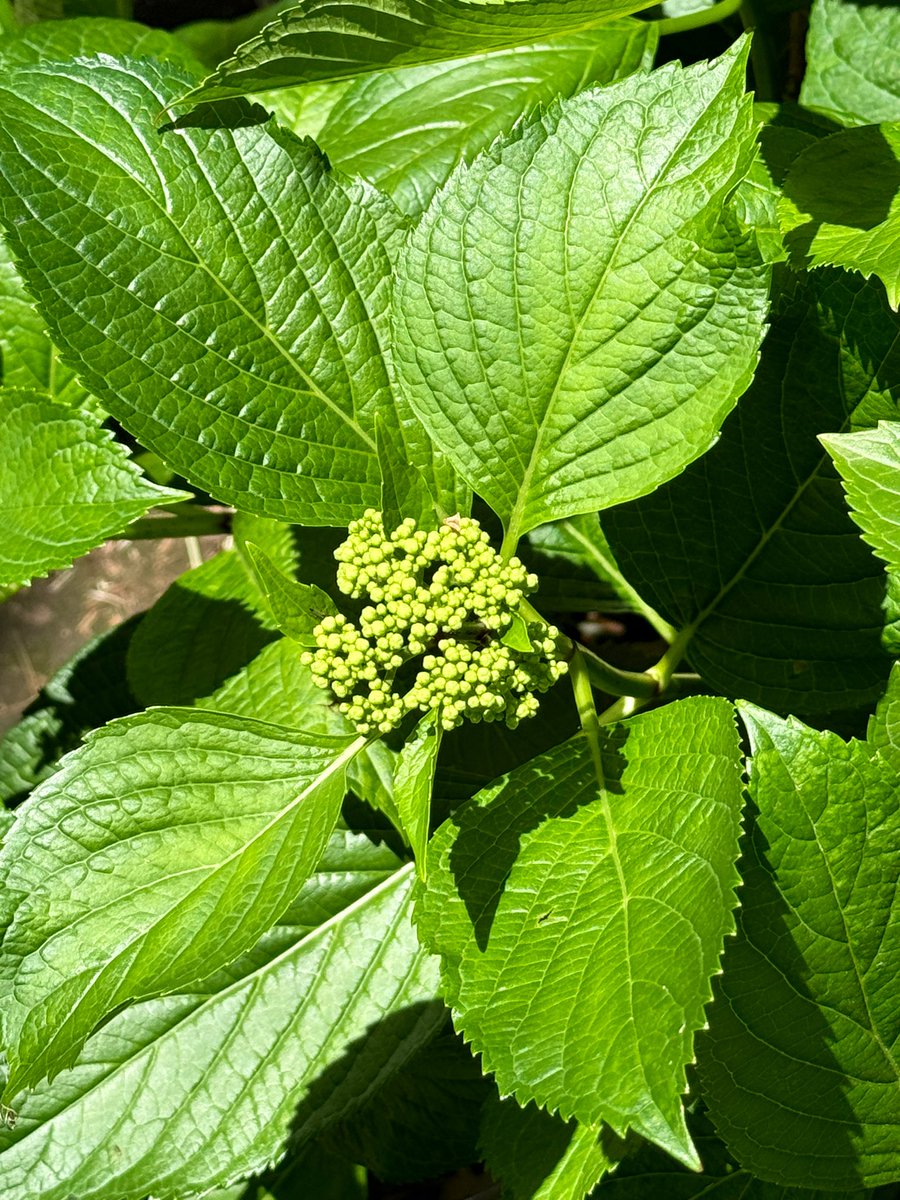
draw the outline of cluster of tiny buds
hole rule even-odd
[[[331,690],[342,713],[366,736],[390,732],[410,712],[439,708],[443,727],[450,730],[464,721],[504,721],[512,727],[538,710],[537,694],[550,688],[566,670],[558,629],[536,620],[527,625],[530,650],[513,649],[501,640],[512,625],[524,597],[538,585],[517,557],[503,561],[475,519],[457,516],[446,520],[438,530],[421,530],[413,519],[404,520],[392,533],[386,533],[380,512],[370,510],[349,526],[347,539],[336,549],[338,588],[355,599],[366,598],[357,626],[341,614],[326,616],[313,631],[317,648],[302,655],[318,685]],[[403,665],[421,655],[420,668],[403,694],[395,688],[395,675]]]

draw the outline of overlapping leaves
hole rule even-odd
[[[531,44],[547,37],[588,31],[648,6],[646,0],[520,0],[516,3],[458,0],[303,0],[295,7],[280,11],[275,21],[258,36],[237,49],[202,86],[189,94],[185,100],[214,100],[314,81],[340,79],[392,67],[412,66]]]
[[[852,1189],[896,1181],[900,1146],[900,1050],[895,984],[900,961],[896,903],[900,858],[896,753],[873,742],[849,742],[746,705],[741,712],[754,746],[749,785],[759,814],[750,832],[742,865],[743,885],[738,938],[727,947],[708,1034],[702,1041],[700,1065],[711,1116],[737,1161],[760,1178],[789,1186]],[[894,729],[900,704],[900,670],[896,669],[876,729]]]
[[[544,521],[601,508],[652,489],[709,447],[722,420],[752,377],[762,328],[767,282],[753,246],[732,229],[725,200],[753,158],[753,122],[743,90],[745,48],[739,46],[715,63],[685,70],[672,66],[576,96],[533,120],[450,179],[413,232],[399,266],[394,303],[398,366],[406,394],[429,433],[462,475],[504,520],[509,542]]]
[[[316,150],[273,125],[157,133],[161,113],[190,78],[179,68],[151,61],[80,60],[71,63],[13,62],[0,77],[4,119],[0,140],[3,219],[24,277],[37,298],[54,340],[110,413],[167,462],[216,496],[253,511],[312,524],[341,524],[380,498],[374,439],[374,412],[393,418],[394,409],[383,352],[388,289],[387,229],[375,223],[364,188],[337,183]]]
[[[604,782],[600,787],[587,743],[580,738],[556,747],[488,787],[455,814],[431,840],[426,888],[416,915],[425,944],[441,955],[444,991],[459,1027],[502,1090],[594,1127],[605,1121],[621,1134],[631,1127],[691,1165],[697,1165],[681,1108],[684,1074],[726,932],[731,928],[740,804],[739,753],[731,706],[722,700],[702,698],[671,705],[610,732],[602,741]]]
[[[886,305],[881,285],[839,271],[823,272],[793,279],[780,294],[755,381],[723,428],[721,440],[706,456],[657,493],[603,515],[603,525],[617,559],[628,579],[669,622],[692,631],[689,660],[711,686],[777,710],[821,712],[872,704],[882,690],[891,664],[881,645],[886,575],[849,516],[838,477],[817,438],[820,433],[868,427],[896,415],[895,383],[900,365],[900,323]]]
[[[337,818],[344,791],[344,766],[360,746],[346,737],[319,735],[198,710],[159,709],[114,722],[94,734],[26,803],[0,855],[6,928],[0,967],[3,995],[3,1039],[10,1063],[8,1098],[68,1065],[98,1022],[122,1003],[172,990],[207,976],[242,953],[280,916],[316,865]]]

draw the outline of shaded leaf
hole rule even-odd
[[[509,544],[539,523],[603,507],[652,489],[709,447],[722,420],[753,375],[766,300],[766,278],[753,249],[733,232],[723,201],[752,160],[754,136],[749,100],[743,96],[746,45],[740,44],[717,62],[684,69],[674,65],[560,102],[452,176],[416,228],[399,263],[394,302],[398,368],[407,396],[429,433],[462,475],[503,519]]]
[[[499,3],[489,0],[472,3],[462,0],[302,0],[295,7],[280,11],[279,17],[258,36],[237,49],[201,86],[183,97],[182,101],[207,101],[314,81],[340,79],[393,67],[431,63],[530,44],[549,36],[585,32],[646,7],[646,0],[521,0],[517,3]]]
[[[12,1096],[70,1064],[95,1025],[121,1003],[175,989],[207,976],[242,953],[280,916],[315,866],[338,816],[344,791],[344,767],[361,744],[196,710],[160,709],[114,722],[93,734],[26,802],[1,855],[6,926],[0,972],[4,992],[3,1031],[10,1067],[7,1095]]]
[[[700,1066],[709,1113],[734,1157],[757,1177],[784,1185],[852,1190],[896,1181],[900,1138],[900,1074],[896,980],[900,960],[896,900],[900,861],[896,766],[866,742],[844,742],[833,733],[813,731],[791,717],[786,721],[750,705],[740,707],[751,740],[750,791],[759,812],[745,846],[738,938],[728,944],[708,1032],[699,1045]],[[893,690],[896,701],[900,676],[894,674]]]
[[[608,1130],[602,1133],[573,1121],[566,1122],[530,1103],[522,1109],[514,1099],[494,1097],[485,1107],[481,1137],[481,1148],[492,1175],[502,1180],[504,1196],[511,1200],[582,1200],[608,1171],[614,1169],[625,1145]]]
[[[247,548],[257,583],[265,597],[274,622],[280,631],[303,645],[314,645],[313,630],[324,616],[338,611],[330,596],[315,585],[302,583],[285,575],[264,551],[250,543]]]
[[[32,391],[4,388],[0,395],[0,460],[4,465],[0,496],[0,584],[19,584],[69,565],[76,557],[118,533],[156,504],[183,498],[185,493],[158,486],[143,477],[122,446],[93,420]]]
[[[453,815],[431,839],[427,885],[416,911],[424,943],[441,956],[443,988],[458,1027],[495,1076],[500,1090],[595,1127],[604,1120],[620,1135],[631,1127],[693,1167],[698,1164],[684,1124],[680,1097],[694,1033],[701,1027],[725,933],[731,929],[740,806],[740,757],[731,707],[720,699],[700,698],[674,703],[602,734],[604,786],[600,790],[588,744],[581,737],[554,748],[491,785]]]
[[[691,630],[690,663],[712,688],[781,710],[819,713],[870,705],[882,691],[890,664],[881,644],[886,575],[850,520],[839,480],[816,435],[863,427],[897,414],[894,386],[900,364],[900,323],[887,306],[880,286],[834,270],[788,280],[777,301],[756,379],[723,429],[720,441],[704,458],[653,495],[603,515],[603,526],[619,564],[631,582],[672,625]]]

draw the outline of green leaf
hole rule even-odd
[[[315,585],[302,583],[285,575],[264,551],[250,543],[247,548],[256,580],[267,601],[274,621],[281,632],[303,645],[315,645],[312,631],[325,615],[338,611],[330,596]]]
[[[428,842],[432,790],[441,738],[440,716],[438,709],[432,709],[422,717],[401,750],[394,778],[394,801],[401,823],[400,828],[414,854],[420,879],[426,879],[426,854]]]
[[[602,732],[604,786],[600,790],[588,744],[580,737],[558,746],[491,785],[453,815],[431,839],[427,886],[416,912],[420,933],[428,947],[441,955],[443,988],[458,1027],[496,1079],[499,1089],[524,1104],[531,1100],[591,1127],[605,1121],[621,1136],[631,1127],[695,1168],[698,1163],[685,1127],[680,1097],[696,1031],[701,1027],[724,936],[732,929],[741,797],[739,747],[730,704],[707,696],[673,704]]]
[[[502,643],[522,653],[529,653],[533,648],[528,630],[528,624],[518,612],[513,614],[512,622],[501,639]]]
[[[176,29],[173,34],[207,67],[212,68],[225,58],[230,56],[243,43],[256,36],[266,25],[271,24],[278,13],[293,6],[296,0],[280,0],[280,3],[266,5],[259,11],[251,12],[234,19],[218,19],[193,21]]]
[[[550,37],[589,31],[648,6],[645,0],[521,0],[517,3],[451,0],[302,0],[226,60],[201,86],[183,97],[181,102],[217,100],[273,88],[311,82],[346,78],[379,70],[437,62],[525,45]]]
[[[839,271],[791,277],[778,297],[757,376],[710,453],[652,496],[603,515],[603,527],[625,576],[671,624],[692,631],[688,652],[691,664],[712,688],[781,710],[812,714],[869,706],[881,692],[890,664],[880,642],[884,623],[885,574],[849,517],[837,474],[817,438],[820,433],[864,427],[896,415],[895,383],[900,365],[900,322],[887,307],[881,287]]]
[[[86,415],[80,415],[35,391],[4,389],[0,394],[0,460],[4,465],[0,496],[0,585],[22,583],[69,565],[76,557],[118,533],[156,504],[183,498],[184,493],[161,487],[145,479],[112,434]]]
[[[891,570],[900,572],[900,425],[896,422],[880,422],[876,428],[851,434],[826,435],[820,438],[836,465],[842,477],[853,517],[862,530],[864,538]]]
[[[894,664],[888,687],[869,723],[867,734],[867,741],[879,750],[886,759],[896,762],[900,769],[900,664]]]
[[[396,528],[406,517],[413,517],[421,528],[432,528],[436,523],[436,511],[435,502],[421,473],[410,457],[400,429],[376,418],[376,444],[382,480],[380,509],[386,529]]]
[[[708,1032],[700,1044],[700,1068],[710,1115],[731,1152],[754,1176],[780,1184],[850,1190],[895,1182],[900,1154],[900,1064],[897,1053],[896,980],[900,962],[896,901],[900,839],[896,766],[866,742],[844,742],[833,733],[813,731],[792,718],[785,721],[751,705],[740,708],[753,747],[749,787],[759,814],[747,837],[738,937],[728,944]]]
[[[261,1170],[282,1156],[289,1135],[299,1148],[370,1098],[440,1028],[445,1012],[432,1002],[437,982],[434,961],[420,949],[409,918],[412,868],[400,868],[391,852],[361,835],[336,832],[319,868],[279,927],[230,969],[184,993],[146,1002],[119,1013],[88,1042],[76,1066],[22,1101],[15,1130],[0,1133],[0,1188],[5,1200],[110,1200],[142,1200],[150,1193],[159,1200],[176,1200]]]
[[[0,740],[0,803],[19,803],[35,785],[50,774],[63,754],[75,749],[90,730],[115,718],[133,713],[140,706],[128,687],[125,668],[126,654],[139,617],[135,617],[89,641],[50,679],[16,725]]]
[[[587,32],[559,36],[540,43],[444,63],[382,72],[355,81],[334,104],[316,137],[334,166],[349,174],[363,176],[390,195],[404,212],[416,216],[422,213],[459,161],[468,161],[502,134],[508,133],[518,118],[561,96],[569,96],[593,84],[608,83],[650,64],[658,38],[655,23],[623,19]]]
[[[36,54],[46,60],[66,61],[80,56],[102,53],[114,56],[131,56],[137,58],[156,58],[178,63],[195,72],[201,67],[199,61],[176,37],[159,29],[152,29],[135,21],[71,14],[64,21],[54,20],[28,25],[16,31],[15,36],[2,38],[2,54],[5,61],[33,62]]]
[[[859,271],[866,279],[875,273],[884,283],[892,308],[900,308],[900,123],[846,130],[825,138],[803,151],[794,161],[784,183],[784,193],[777,209],[792,265],[811,269],[832,264]]]
[[[63,405],[97,411],[99,407],[68,367],[59,360],[58,353],[46,333],[44,324],[24,286],[7,248],[4,239],[0,236],[0,380],[6,387],[34,389]]]
[[[286,1161],[264,1175],[262,1184],[254,1181],[242,1188],[235,1200],[299,1200],[304,1197],[313,1197],[317,1200],[367,1200],[368,1192],[365,1171],[353,1163],[326,1151],[318,1142],[314,1142],[297,1155],[289,1155]],[[215,1193],[205,1200],[218,1200]]]
[[[539,523],[603,507],[651,490],[709,447],[722,420],[753,375],[766,301],[766,275],[749,244],[736,237],[723,204],[755,153],[750,101],[743,96],[746,46],[743,42],[716,62],[683,69],[675,64],[560,102],[452,176],[414,231],[399,264],[394,306],[398,368],[407,396],[434,441],[505,522],[508,545]]]
[[[900,120],[900,77],[896,49],[900,41],[900,10],[889,4],[848,3],[844,0],[814,0],[806,46],[806,69],[800,95],[801,104],[835,114],[844,124],[864,124]]]
[[[240,555],[234,550],[221,552],[198,567],[181,574],[143,618],[134,635],[128,654],[128,677],[133,692],[144,706],[189,704],[212,691],[259,653],[276,635],[264,599]]]
[[[493,1084],[482,1076],[478,1063],[457,1035],[447,1032],[428,1044],[372,1098],[367,1106],[328,1131],[326,1143],[374,1172],[379,1179],[394,1182],[419,1181],[465,1167],[479,1160],[478,1139],[479,1123],[485,1099],[494,1094]]]
[[[282,913],[315,867],[337,818],[344,793],[344,767],[362,744],[198,710],[161,709],[116,721],[93,734],[25,804],[0,857],[4,882],[7,928],[0,965],[4,993],[3,1033],[10,1064],[8,1097],[69,1065],[97,1023],[122,1003],[172,990],[207,976],[245,951]]]
[[[583,1200],[606,1173],[615,1167],[623,1145],[608,1129],[602,1133],[573,1121],[565,1122],[532,1104],[522,1108],[511,1098],[501,1100],[496,1096],[485,1108],[481,1137],[481,1147],[487,1165],[493,1176],[502,1180],[504,1197],[508,1200]]]
[[[0,136],[0,169],[5,179],[2,212],[22,274],[37,298],[54,340],[107,410],[143,443],[193,482],[248,511],[309,524],[343,524],[380,499],[380,474],[375,453],[374,414],[395,412],[384,358],[390,267],[383,244],[390,219],[387,203],[363,187],[335,181],[315,147],[270,124],[231,129],[194,127],[159,135],[154,122],[189,76],[176,67],[147,60],[115,62],[105,59],[49,64],[40,61],[11,65],[0,78],[4,120]],[[77,171],[67,166],[74,137],[78,143]]]

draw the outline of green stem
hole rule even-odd
[[[605,785],[599,734],[600,722],[596,710],[591,682],[581,647],[576,647],[574,655],[570,663],[569,674],[581,726],[589,745],[599,786],[602,792]]]
[[[660,660],[645,673],[657,681],[657,696],[661,696],[668,689],[676,669],[683,658],[693,633],[693,628],[689,627],[681,632],[674,640]],[[604,711],[598,718],[599,725],[606,725],[630,716],[648,704],[653,697],[647,698],[623,695]]]
[[[689,13],[682,16],[662,19],[657,22],[657,27],[661,36],[683,32],[720,22],[731,16],[739,10],[744,0],[720,0],[716,4],[709,8]]]
[[[781,101],[781,96],[777,59],[770,32],[771,22],[764,9],[759,12],[753,0],[745,0],[740,8],[741,18],[745,29],[753,31],[750,56],[756,102]]]
[[[611,695],[636,697],[648,700],[655,698],[661,690],[659,678],[650,672],[634,672],[614,667],[585,647],[580,645],[578,648],[584,660],[585,668],[593,686]]]

